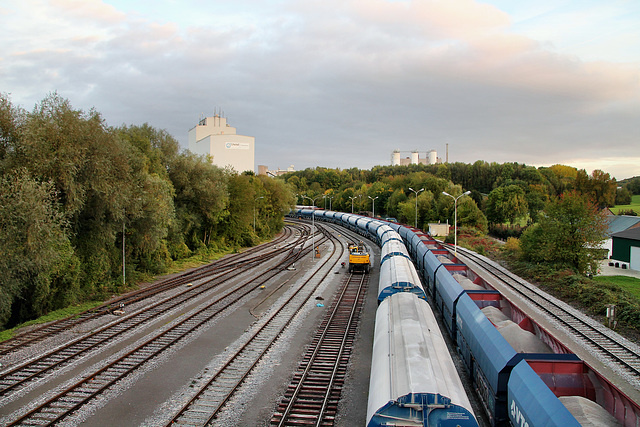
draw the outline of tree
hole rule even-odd
[[[585,170],[581,169],[577,174],[575,184],[575,189],[591,199],[600,208],[614,206],[617,186],[616,180],[611,178],[609,174],[599,170],[594,170],[591,176],[588,176]]]
[[[604,239],[607,226],[606,219],[602,213],[598,211],[597,206],[584,198],[580,193],[574,191],[565,194],[559,198],[549,203],[541,216],[539,223],[528,228],[521,237],[521,245],[523,258],[532,262],[542,262],[570,268],[579,273],[595,272],[600,257],[598,247]]]
[[[25,113],[21,109],[16,108],[12,105],[8,96],[4,94],[0,93],[0,174],[4,171],[5,167],[4,163],[8,155],[15,151],[17,144],[20,139],[21,128],[24,122]]]
[[[176,211],[176,219],[181,236],[172,233],[174,247],[179,248],[185,243],[191,251],[209,243],[218,225],[228,213],[226,209],[229,203],[228,184],[229,177],[225,171],[213,165],[205,158],[186,152],[175,157],[168,166],[169,174],[175,193],[174,203]],[[242,175],[243,179],[250,179],[246,175]]]
[[[630,205],[632,200],[631,194],[627,188],[625,187],[621,187],[616,190],[615,206],[616,205]]]
[[[0,327],[10,320],[11,326],[72,302],[78,297],[78,263],[70,243],[67,230],[68,224],[56,201],[56,195],[51,182],[41,183],[31,178],[25,169],[21,169],[0,178],[0,272],[0,290]]]
[[[512,184],[503,187],[499,187],[491,191],[488,196],[486,212],[486,217],[489,222],[498,224],[508,222],[513,223],[518,219],[524,217],[528,212],[528,205],[525,196],[525,192],[520,186]]]
[[[626,187],[631,194],[636,195],[640,194],[640,177],[634,177],[629,180],[628,181],[625,187]]]

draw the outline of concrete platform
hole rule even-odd
[[[612,260],[603,260],[600,265],[599,270],[599,276],[623,276],[634,277],[640,279],[640,271],[634,270],[629,269],[629,263]],[[623,264],[628,265],[626,269],[620,268],[622,267],[609,266],[609,262],[617,262],[621,265]]]

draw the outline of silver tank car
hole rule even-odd
[[[469,401],[429,304],[412,293],[401,292],[391,295],[382,302],[377,309],[367,413],[367,426],[462,426],[478,426]]]

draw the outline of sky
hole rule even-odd
[[[13,104],[30,110],[52,91],[69,100],[74,108],[86,111],[95,108],[110,126],[149,124],[172,134],[186,149],[188,131],[202,118],[220,111],[239,134],[256,137],[256,162],[272,169],[293,167],[363,168],[390,164],[393,149],[401,150],[403,157],[416,149],[422,158],[429,149],[451,162],[516,162],[536,166],[567,164],[590,172],[599,168],[619,180],[640,175],[640,3],[636,0],[239,0],[1,0],[0,15],[0,92],[8,93]]]

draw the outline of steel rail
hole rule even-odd
[[[18,335],[0,343],[0,356],[25,346],[34,344],[54,335],[92,320],[98,317],[110,314],[122,304],[129,305],[146,299],[171,289],[199,279],[209,274],[213,270],[229,269],[236,265],[240,265],[247,256],[284,241],[292,235],[293,228],[299,228],[291,222],[290,227],[286,227],[283,232],[274,240],[246,250],[240,253],[230,255],[226,257],[171,278],[160,281],[149,287],[128,293],[98,306],[68,317],[44,324],[29,331]]]
[[[126,332],[138,328],[163,314],[183,305],[189,301],[200,297],[202,293],[213,289],[221,284],[239,269],[254,266],[273,257],[273,251],[267,254],[258,256],[245,262],[243,266],[235,263],[232,269],[225,271],[198,285],[185,290],[176,295],[164,299],[141,310],[95,330],[64,345],[17,366],[12,367],[0,374],[0,396],[6,395],[10,391],[54,369],[65,365],[91,350],[107,345]],[[282,253],[288,251],[287,246],[279,249]],[[287,254],[285,260],[280,262],[286,263],[291,255]],[[298,245],[296,240],[292,245]]]
[[[160,333],[114,361],[47,400],[35,408],[22,415],[17,419],[10,422],[10,426],[17,425],[31,418],[38,422],[55,423],[62,419],[97,396],[117,382],[127,376],[150,360],[189,335],[248,294],[259,288],[261,284],[280,273],[279,265],[271,268],[271,275],[267,276],[262,272],[254,278],[246,282],[247,286],[261,279],[258,283],[236,296],[233,291],[224,296],[217,299],[200,310]],[[221,309],[214,306],[227,297],[231,297],[233,301],[228,301]],[[65,400],[78,401],[70,407],[65,407]],[[241,290],[245,286],[237,289],[235,293]],[[305,251],[311,251],[310,247]]]
[[[284,409],[278,412],[280,419],[277,423],[278,426],[284,426],[290,421],[289,417],[294,409],[299,395],[305,386],[309,386],[305,382],[308,378],[311,371],[318,369],[316,363],[318,356],[329,351],[332,355],[328,363],[333,362],[333,367],[322,392],[317,389],[316,394],[323,399],[316,414],[305,413],[305,417],[310,421],[312,417],[316,416],[315,426],[320,426],[323,422],[323,418],[331,393],[334,392],[333,386],[339,369],[344,368],[345,362],[340,362],[346,349],[352,327],[357,318],[360,299],[369,275],[364,275],[355,276],[359,279],[354,300],[345,301],[347,294],[351,290],[349,286],[354,277],[352,273],[345,283],[340,293],[334,301],[333,308],[324,321],[325,325],[314,340],[315,345],[312,350],[308,351],[305,357],[305,369],[300,373],[296,375],[296,384],[293,391],[289,390],[287,394],[291,393],[288,403]],[[347,314],[348,310],[348,317],[345,323],[339,316]],[[332,334],[330,330],[337,327],[339,331]],[[331,342],[326,342],[329,335]],[[339,343],[336,343],[337,338],[341,338]],[[327,364],[326,360],[318,363]],[[341,337],[335,335],[340,333]]]
[[[272,347],[302,307],[306,304],[320,284],[326,279],[332,268],[336,266],[344,252],[344,246],[335,244],[332,253],[317,269],[313,276],[309,277],[277,310],[273,312],[265,322],[247,341],[241,348],[237,350],[217,372],[204,384],[200,388],[196,394],[167,422],[166,426],[179,425],[207,425],[215,419],[223,408],[244,382],[247,377]],[[209,413],[201,416],[197,423],[189,420],[195,417],[189,414],[193,407],[198,407],[198,402],[207,398],[207,393],[220,387],[216,382],[228,371],[241,369],[235,365],[245,353],[251,350],[255,351],[252,362],[249,366],[242,367],[242,374],[233,380],[233,385],[226,391],[216,390],[223,394],[217,402],[208,401],[206,405]],[[327,265],[336,251],[336,247],[341,247],[341,252],[333,266],[327,270],[315,286],[311,289],[305,289],[306,285]],[[269,341],[257,343],[263,348],[251,348],[272,325],[283,312],[286,317],[276,331],[271,331],[272,337],[267,338]],[[289,306],[299,295],[304,298],[294,309]],[[322,226],[318,228],[333,241],[338,241],[335,237],[327,235]],[[304,290],[308,291],[306,297],[302,294]],[[203,409],[199,409],[198,413],[202,415]],[[284,310],[289,310],[288,315]],[[224,378],[229,382],[229,378]]]

